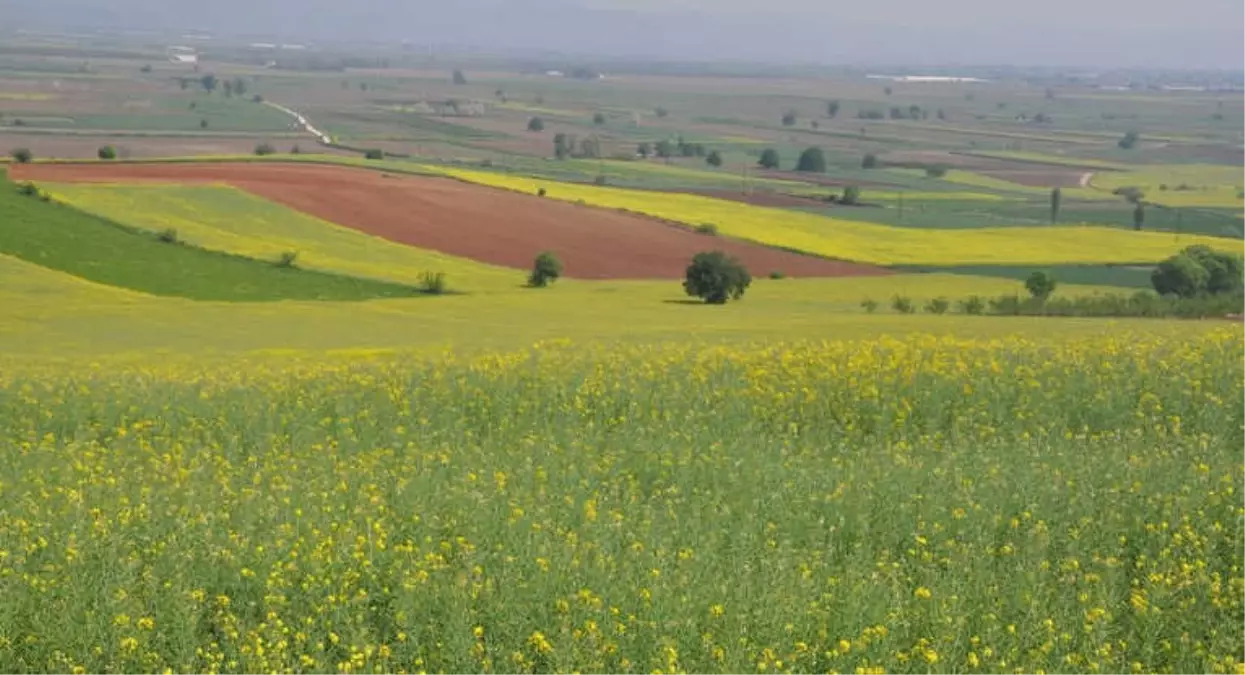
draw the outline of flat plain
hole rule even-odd
[[[1162,307],[1151,278],[1159,262],[1194,245],[1238,256],[1242,248],[1242,98],[1218,79],[1193,90],[1161,73],[1131,91],[1111,72],[1089,81],[1005,70],[973,83],[880,82],[854,70],[730,72],[614,63],[598,78],[549,75],[587,71],[562,62],[521,63],[464,54],[451,62],[385,46],[285,54],[219,40],[189,67],[146,37],[60,39],[12,34],[0,50],[0,144],[15,151],[0,183],[0,670],[8,672],[1208,672],[1245,673],[1243,333],[1238,308],[1200,318],[1016,315],[1037,272],[1056,281],[1048,306]],[[717,306],[689,297],[680,283],[693,254],[714,249],[736,256],[753,276],[742,299]],[[563,276],[543,289],[528,284],[534,257],[547,250],[564,262]]]

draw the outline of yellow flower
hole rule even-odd
[[[553,648],[542,632],[536,631],[531,634],[528,639],[527,644],[539,654],[548,654],[553,652]]]
[[[932,598],[932,591],[924,586],[922,586],[915,589],[914,594],[915,597],[922,600],[928,600]]]

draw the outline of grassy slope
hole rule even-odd
[[[379,297],[399,297],[412,295],[411,287],[292,268],[279,268],[272,263],[161,242],[150,234],[134,231],[62,204],[44,202],[36,198],[19,195],[11,183],[0,180],[0,252],[96,282],[158,295],[177,296],[202,300],[257,301],[290,299],[355,300]]]
[[[404,245],[342,227],[228,186],[58,184],[44,186],[57,198],[86,211],[123,224],[152,231],[175,228],[181,239],[197,246],[267,260],[275,259],[284,251],[299,251],[299,267],[353,276],[411,284],[417,284],[422,273],[432,271],[445,273],[453,290],[472,291],[512,287],[522,283],[523,272]]]
[[[100,285],[0,254],[0,305],[8,310],[0,319],[0,353],[52,356],[84,356],[163,349],[170,353],[199,354],[209,351],[383,349],[433,348],[451,345],[458,350],[523,347],[541,339],[567,338],[577,341],[738,340],[852,337],[915,333],[995,336],[1021,332],[1036,334],[1099,334],[1119,325],[1136,325],[1150,331],[1191,330],[1175,323],[914,315],[899,316],[886,309],[893,294],[907,295],[920,305],[930,298],[1024,292],[1021,284],[1013,280],[957,275],[903,275],[867,278],[755,280],[744,301],[719,308],[690,303],[677,282],[582,282],[537,290],[525,289],[427,299],[412,298],[356,303],[317,302],[249,303],[204,302],[149,296]],[[865,315],[858,305],[867,296],[884,305],[877,315]],[[1061,286],[1060,294],[1094,293],[1110,288]]]

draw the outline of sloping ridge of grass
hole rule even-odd
[[[409,286],[302,269],[161,240],[155,236],[57,203],[19,194],[12,182],[0,171],[0,253],[99,283],[161,296],[172,296],[198,300],[229,301],[324,300],[344,301],[413,296],[418,292]]]

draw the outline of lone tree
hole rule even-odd
[[[758,163],[759,166],[766,169],[777,169],[780,163],[780,159],[777,151],[772,148],[766,148],[761,154]]]
[[[723,159],[721,155],[717,150],[714,150],[709,152],[706,158],[706,163],[711,166],[716,167],[720,167],[723,163]]]
[[[604,114],[600,112],[596,112],[593,117],[593,123],[596,125],[604,125],[606,121],[606,118]]]
[[[536,132],[540,132],[544,130],[544,123],[541,117],[531,117],[527,126],[528,131]]]
[[[452,80],[453,84],[458,85],[466,85],[467,81],[463,72],[459,69],[455,69],[452,74]]]
[[[823,173],[826,171],[826,162],[823,151],[819,148],[815,147],[810,147],[802,152],[797,162],[796,171]]]
[[[555,157],[560,160],[568,157],[572,152],[575,142],[574,138],[564,133],[556,133],[553,140],[554,145]]]
[[[637,154],[641,157],[647,159],[652,152],[650,143],[646,142],[642,142],[637,145]]]
[[[1052,224],[1057,223],[1060,215],[1062,195],[1060,188],[1056,187],[1051,190],[1050,199],[1050,219]]]
[[[547,251],[541,253],[536,256],[528,281],[529,286],[536,288],[543,288],[554,282],[562,275],[563,269],[562,263],[556,255]]]
[[[210,94],[217,88],[219,81],[217,77],[213,74],[205,74],[200,79],[200,84],[206,92]]]
[[[1035,271],[1029,276],[1025,282],[1025,286],[1034,299],[1043,302],[1048,299],[1055,289],[1057,284],[1054,278],[1045,272],[1041,271]]]
[[[854,185],[850,185],[845,187],[841,196],[839,202],[844,205],[854,206],[860,204],[860,188]]]
[[[1145,218],[1145,212],[1144,203],[1138,202],[1135,206],[1133,212],[1133,221],[1135,230],[1139,231],[1143,229]]]
[[[97,152],[98,158],[102,160],[113,160],[117,158],[117,153],[114,147],[107,145],[99,148]]]
[[[841,103],[837,100],[833,100],[827,103],[827,116],[832,119],[836,118],[841,108]]]
[[[656,107],[654,111],[655,115],[659,118],[664,118],[668,116],[669,112],[666,108],[662,107]]]
[[[30,163],[33,158],[33,153],[27,148],[17,148],[12,150],[10,154],[14,161],[18,163],[25,164]]]
[[[876,155],[872,153],[869,153],[863,156],[861,165],[863,169],[874,169],[878,167],[878,159]]]
[[[793,108],[783,114],[781,121],[783,126],[794,126],[797,120],[797,113]]]
[[[1119,148],[1129,150],[1134,148],[1141,137],[1137,131],[1130,130],[1119,140],[1117,144]]]
[[[738,260],[719,251],[697,253],[686,271],[686,276],[683,286],[686,293],[690,296],[699,297],[709,304],[724,304],[730,299],[740,300],[751,282],[751,276]]]

